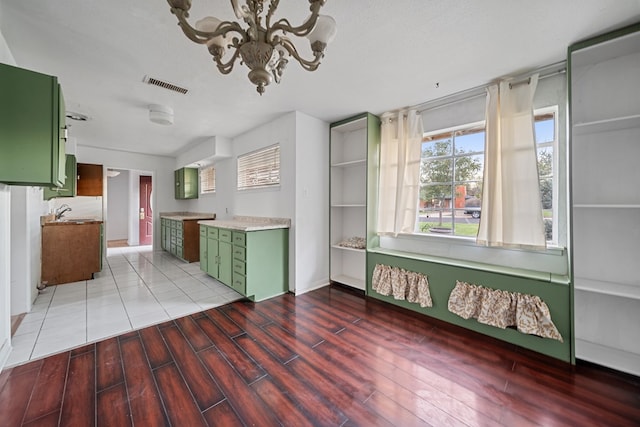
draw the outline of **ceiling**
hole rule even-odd
[[[70,121],[70,133],[79,145],[171,156],[212,136],[234,137],[294,109],[329,123],[365,111],[377,114],[402,107],[414,105],[488,83],[493,80],[564,60],[568,44],[640,20],[640,0],[548,0],[526,1],[500,0],[328,0],[322,11],[337,20],[338,34],[317,71],[309,73],[294,62],[289,63],[280,85],[272,84],[261,97],[247,78],[247,68],[237,63],[230,75],[220,75],[205,47],[189,41],[182,33],[165,0],[0,0],[0,30],[19,66],[59,77],[68,110],[90,116],[87,122]],[[192,22],[210,14],[229,20],[234,16],[228,0],[193,0]],[[277,13],[297,26],[308,13],[307,0],[282,0]],[[169,127],[148,121],[148,104],[162,104],[174,108],[175,122]],[[142,83],[146,75],[190,89],[186,96]]]

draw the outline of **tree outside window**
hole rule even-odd
[[[475,123],[455,128],[428,133],[423,137],[420,177],[420,196],[416,232],[460,237],[475,238],[482,218],[481,208],[484,159],[484,140],[485,136],[484,123]],[[554,210],[554,171],[556,167],[554,154],[557,144],[557,134],[556,127],[557,107],[550,107],[535,111],[535,123],[534,127],[537,150],[540,193],[547,240],[552,243],[557,241],[553,228]]]

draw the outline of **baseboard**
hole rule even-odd
[[[330,284],[329,279],[327,278],[320,281],[318,281],[313,284],[308,288],[306,288],[301,290],[296,288],[293,292],[295,296],[301,295],[305,293],[313,291],[326,286]]]
[[[2,344],[0,347],[0,373],[8,361],[8,360],[10,353],[12,349],[11,345],[11,341],[8,337]]]
[[[614,369],[619,371],[628,373],[636,376],[640,376],[640,354],[633,353],[618,349],[601,345],[583,340],[575,339],[576,358]]]

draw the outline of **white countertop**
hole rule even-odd
[[[169,219],[181,221],[188,220],[213,220],[217,217],[215,213],[207,213],[185,212],[160,212],[160,218],[164,218]]]
[[[243,231],[253,231],[275,229],[290,228],[292,220],[285,218],[254,217],[242,216],[237,216],[230,220],[206,220],[198,221],[199,224],[221,228]]]

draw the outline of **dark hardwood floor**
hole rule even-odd
[[[262,303],[238,302],[99,342],[0,372],[0,426],[215,426],[341,426],[412,426],[416,425],[449,426],[640,426],[640,379],[592,365],[571,366],[480,335],[395,308],[336,287],[328,287],[297,297],[286,295]]]

